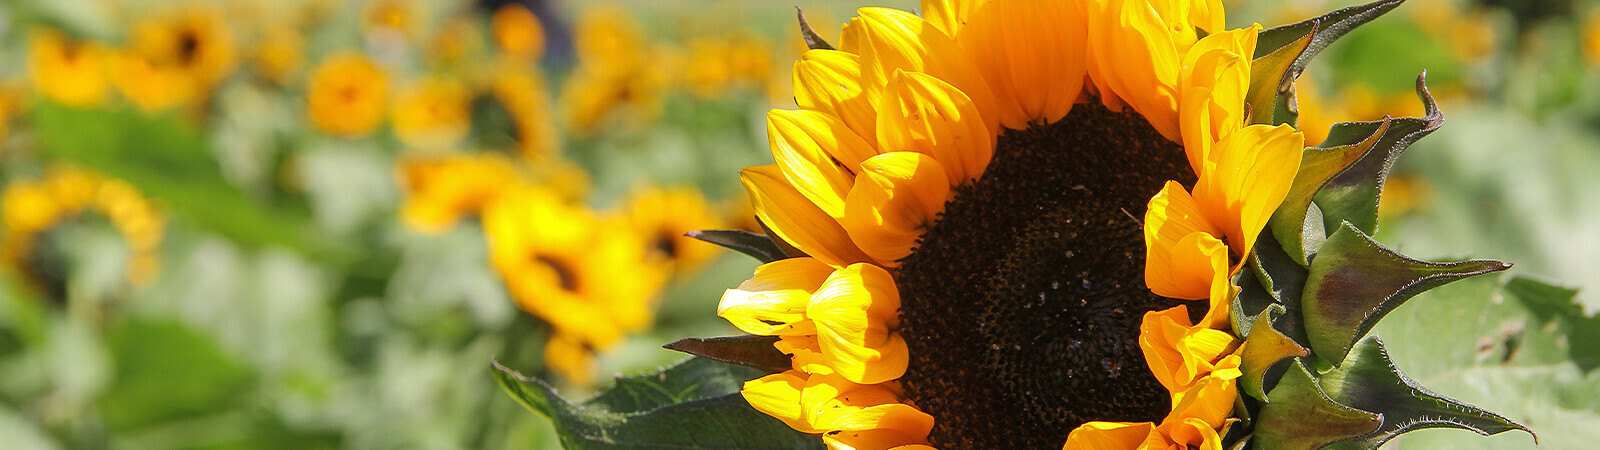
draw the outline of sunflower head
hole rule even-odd
[[[307,114],[312,125],[323,132],[346,137],[360,137],[371,133],[379,126],[384,117],[387,92],[387,74],[374,62],[363,54],[346,52],[328,56],[311,72],[307,95]]]
[[[28,62],[28,79],[33,88],[50,100],[74,107],[96,107],[103,102],[108,91],[107,67],[110,51],[97,43],[89,41],[76,41],[55,29],[37,29],[29,34]]]
[[[751,406],[835,448],[887,448],[904,445],[967,448],[1194,448],[1376,447],[1399,433],[1423,427],[1461,427],[1487,434],[1525,427],[1426,391],[1394,369],[1376,338],[1365,335],[1386,312],[1422,290],[1509,266],[1492,260],[1437,264],[1410,259],[1373,242],[1379,194],[1394,156],[1444,119],[1419,77],[1422,117],[1336,124],[1317,148],[1295,127],[1294,82],[1312,57],[1340,36],[1398,6],[1394,0],[1356,6],[1283,27],[1227,29],[1221,3],[1209,1],[1085,0],[927,0],[917,14],[866,7],[844,27],[837,50],[802,25],[812,48],[794,65],[796,111],[772,111],[767,129],[775,164],[744,169],[741,177],[767,236],[726,231],[696,235],[764,260],[751,279],[724,294],[717,313],[747,333],[776,338],[760,359],[703,349],[697,353],[775,371],[743,386]],[[759,361],[789,361],[773,369]]]
[[[103,220],[118,232],[129,254],[123,266],[124,280],[136,286],[143,286],[153,281],[159,270],[158,251],[164,236],[165,219],[145,197],[126,182],[68,166],[56,166],[48,169],[44,177],[37,180],[17,180],[7,185],[0,196],[0,257],[9,268],[22,274],[54,299],[64,299],[66,294],[65,265],[59,242],[53,238],[60,226],[86,217]]]
[[[468,135],[470,128],[470,97],[466,87],[459,81],[437,76],[429,76],[412,82],[403,87],[395,94],[391,114],[391,122],[395,133],[406,146],[426,150],[442,150],[452,148]]]

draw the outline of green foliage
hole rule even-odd
[[[1380,0],[1370,3],[1346,8],[1300,22],[1263,30],[1259,32],[1252,70],[1252,85],[1246,100],[1256,111],[1271,111],[1271,114],[1254,113],[1252,123],[1295,124],[1298,113],[1292,105],[1294,96],[1293,83],[1313,58],[1348,32],[1384,14],[1400,5],[1405,0]]]
[[[178,323],[163,321],[147,321],[131,318],[108,330],[107,344],[114,362],[115,381],[102,401],[103,411],[107,426],[115,431],[126,431],[162,422],[186,418],[214,411],[217,405],[240,404],[247,400],[245,395],[252,382],[252,370],[222,351],[212,340]]]
[[[700,358],[693,358],[661,371],[617,378],[615,385],[589,400],[574,404],[563,399],[544,381],[527,377],[495,364],[494,377],[508,393],[530,410],[549,417],[555,424],[563,445],[570,449],[652,448],[714,448],[791,449],[822,448],[820,439],[794,431],[780,421],[751,408],[737,391],[744,382],[762,375],[761,371]]]

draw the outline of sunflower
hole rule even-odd
[[[495,10],[491,18],[491,28],[495,43],[506,54],[518,59],[531,60],[538,60],[545,49],[545,31],[539,19],[526,7],[517,3],[506,3]]]
[[[58,225],[91,213],[104,218],[119,232],[130,253],[124,269],[125,279],[135,285],[145,285],[154,280],[159,268],[158,251],[164,234],[165,220],[142,194],[125,182],[67,166],[53,166],[38,180],[18,180],[8,184],[0,195],[0,258],[7,266],[23,274],[56,297],[64,295],[65,286],[57,267],[39,267],[50,264],[47,250],[37,245],[41,237]]]
[[[640,25],[620,9],[608,7],[590,9],[578,19],[574,34],[578,63],[562,87],[560,95],[567,123],[574,133],[585,136],[592,134],[608,119],[619,115],[627,124],[634,125],[651,122],[660,111],[666,87],[669,83],[667,71],[661,69],[662,51],[648,45]]]
[[[527,69],[513,60],[502,60],[493,67],[487,95],[497,104],[504,109],[509,117],[517,149],[527,160],[534,161],[549,159],[560,152],[558,131],[551,114],[551,102],[546,81],[538,71]]]
[[[721,220],[715,215],[703,194],[694,188],[686,187],[667,188],[651,187],[635,191],[625,202],[627,219],[639,235],[647,237],[652,259],[669,262],[674,271],[681,274],[693,271],[709,262],[719,254],[716,247],[695,244],[686,234],[691,231],[707,227],[721,228]]]
[[[287,84],[291,76],[299,70],[304,63],[304,37],[297,28],[284,24],[278,24],[267,27],[262,31],[250,53],[251,67],[255,73],[265,79],[281,85]]]
[[[87,108],[98,106],[104,101],[108,88],[107,63],[109,51],[97,43],[76,41],[53,29],[37,29],[30,34],[27,61],[29,83],[45,97],[53,101],[74,107]]]
[[[774,110],[767,115],[768,138],[776,164],[746,168],[740,175],[758,217],[791,256],[762,264],[750,279],[723,296],[717,313],[745,333],[780,337],[774,346],[792,361],[792,368],[745,383],[742,393],[753,407],[836,448],[1219,448],[1236,445],[1248,427],[1236,405],[1255,404],[1239,395],[1266,351],[1283,353],[1266,364],[1307,353],[1293,342],[1272,347],[1244,328],[1235,303],[1262,246],[1280,247],[1266,226],[1297,184],[1306,138],[1287,121],[1275,120],[1273,105],[1250,97],[1280,80],[1252,74],[1283,75],[1296,56],[1260,59],[1260,25],[1228,30],[1220,2],[1124,0],[925,0],[921,16],[887,8],[864,8],[844,26],[838,49],[816,42],[793,67],[796,110]],[[1337,366],[1350,353],[1313,341],[1317,356]],[[1259,431],[1285,413],[1262,406]],[[1315,336],[1330,334],[1321,317],[1307,312]],[[1505,268],[1499,262],[1471,262],[1484,273]],[[1260,432],[1255,445],[1272,448],[1275,434]],[[1287,374],[1275,393],[1292,390]]]
[[[235,63],[235,52],[232,32],[225,25],[220,10],[195,6],[173,15],[139,23],[134,28],[127,47],[119,52],[113,66],[116,75],[113,79],[120,92],[137,106],[148,111],[158,111],[203,100],[213,87],[231,72]]]
[[[487,153],[474,155],[452,155],[432,157],[414,157],[402,159],[397,166],[397,177],[406,193],[405,203],[401,207],[401,221],[410,228],[426,233],[435,234],[447,231],[465,216],[476,213],[503,190],[516,185],[522,180],[510,161],[498,154]]]
[[[465,86],[458,81],[435,76],[429,76],[410,83],[396,93],[391,114],[391,122],[395,133],[403,143],[411,147],[431,150],[452,148],[468,135],[470,128],[469,96]]]
[[[307,113],[310,121],[317,129],[331,134],[348,137],[361,137],[369,134],[380,125],[384,116],[387,91],[387,76],[377,64],[363,54],[351,52],[342,52],[327,57],[311,72],[307,94]]]
[[[518,306],[552,326],[545,352],[546,365],[569,380],[583,383],[591,379],[593,354],[617,345],[625,334],[643,329],[652,321],[656,293],[666,278],[662,267],[649,261],[644,238],[631,232],[621,219],[600,217],[584,207],[575,205],[549,189],[533,186],[522,186],[505,190],[483,209],[483,226],[489,242],[491,262]]]

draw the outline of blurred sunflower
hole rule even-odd
[[[682,80],[691,94],[703,99],[716,99],[742,89],[765,94],[765,85],[771,77],[773,48],[769,43],[755,36],[738,34],[719,38],[705,37],[692,40],[688,45],[688,55]]]
[[[661,261],[669,262],[675,273],[690,273],[707,263],[719,254],[719,248],[698,242],[685,235],[691,231],[706,228],[724,228],[721,219],[715,214],[704,196],[698,190],[687,187],[666,188],[652,187],[635,191],[625,202],[626,216],[638,235],[645,237],[652,257]]]
[[[838,49],[816,44],[794,67],[795,111],[773,110],[766,119],[774,164],[746,168],[740,175],[757,215],[777,241],[804,254],[763,264],[748,281],[724,294],[717,313],[749,334],[780,337],[775,347],[792,360],[791,369],[747,382],[742,393],[752,406],[802,432],[816,434],[831,448],[1108,448],[1221,448],[1238,444],[1247,427],[1238,411],[1245,358],[1246,338],[1233,309],[1239,280],[1258,247],[1269,220],[1296,183],[1306,139],[1292,125],[1273,120],[1272,109],[1247,105],[1251,92],[1275,92],[1280,78],[1289,65],[1255,67],[1260,26],[1227,30],[1220,2],[1121,0],[924,0],[920,16],[887,8],[864,8],[845,25]],[[1280,351],[1267,364],[1308,353],[1286,337],[1260,352]],[[1275,449],[1273,429],[1261,423],[1255,446]],[[1345,357],[1315,343],[1320,356],[1336,365]],[[1298,416],[1262,409],[1262,421]],[[1251,347],[1266,346],[1259,333],[1249,335]],[[1364,415],[1353,427],[1378,424]]]
[[[520,307],[552,326],[545,353],[546,365],[567,379],[584,384],[592,379],[593,354],[616,345],[625,334],[646,328],[652,320],[656,295],[665,280],[664,266],[647,261],[645,240],[619,220],[599,217],[584,207],[572,204],[553,191],[538,187],[520,187],[499,194],[483,211],[484,229],[489,241],[491,263]]]
[[[555,121],[552,115],[548,87],[543,77],[538,71],[527,69],[513,61],[501,61],[493,70],[488,94],[490,99],[508,114],[517,150],[530,162],[551,158],[559,154],[559,136]]]
[[[41,28],[30,32],[27,61],[29,81],[33,88],[52,101],[79,108],[92,108],[104,102],[108,88],[107,71],[108,51],[100,44],[90,41],[74,41],[56,29]]]
[[[470,155],[453,155],[429,157],[413,157],[402,159],[397,166],[397,176],[407,196],[401,210],[402,222],[414,230],[435,234],[448,230],[464,217],[478,212],[500,192],[514,187],[523,181],[510,161],[498,154],[486,153]]]
[[[42,179],[12,181],[0,195],[0,259],[5,265],[22,274],[56,298],[64,297],[65,289],[62,267],[53,267],[58,263],[50,253],[55,250],[40,246],[40,238],[58,225],[91,213],[108,221],[121,235],[130,255],[124,269],[125,279],[135,285],[144,285],[154,280],[159,268],[158,250],[164,234],[165,220],[142,194],[125,182],[67,166],[55,166],[50,168]]]
[[[267,26],[261,33],[250,53],[251,67],[255,73],[265,79],[281,85],[287,84],[290,77],[298,71],[304,63],[303,49],[305,45],[304,37],[296,27],[280,24]]]
[[[627,14],[617,9],[601,7],[588,10],[578,19],[574,38],[579,62],[562,87],[561,96],[567,124],[574,133],[583,136],[593,134],[605,120],[616,117],[625,125],[636,127],[653,121],[659,112],[665,89],[669,83],[668,74],[658,56],[659,51],[646,45],[642,30]]]
[[[232,32],[226,26],[219,10],[193,5],[173,15],[139,23],[134,26],[128,45],[118,53],[113,66],[115,84],[122,95],[144,110],[159,111],[204,100],[213,87],[231,72],[235,64],[235,51]]]
[[[395,133],[403,143],[413,148],[436,150],[453,148],[470,132],[472,118],[469,109],[470,97],[465,86],[456,80],[433,76],[428,76],[404,86],[396,93],[391,112],[391,122]]]
[[[351,52],[342,52],[326,57],[310,74],[307,96],[307,115],[312,125],[323,132],[346,137],[361,137],[370,134],[380,125],[385,113],[385,99],[388,95],[387,76],[378,65],[361,53]]]
[[[545,33],[542,25],[537,17],[523,5],[516,3],[507,3],[496,9],[491,18],[491,28],[495,42],[502,52],[515,58],[530,61],[539,59],[544,51],[545,43]]]

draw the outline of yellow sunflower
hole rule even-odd
[[[39,237],[57,225],[89,213],[104,217],[121,235],[131,255],[124,268],[125,278],[135,285],[144,285],[154,280],[159,268],[158,251],[164,234],[165,220],[148,200],[134,188],[125,182],[67,166],[56,166],[49,169],[42,179],[12,181],[0,195],[0,258],[4,263],[55,294],[61,294],[62,282],[52,268],[35,267],[39,249],[35,247]]]
[[[575,134],[590,135],[606,120],[618,117],[626,124],[635,126],[653,121],[660,110],[666,87],[669,83],[668,70],[663,70],[662,51],[648,45],[640,25],[623,11],[615,8],[603,7],[588,10],[577,21],[574,34],[578,63],[561,88],[561,98],[567,123]]]
[[[522,186],[504,191],[483,209],[483,226],[489,242],[491,262],[519,307],[549,324],[552,329],[545,351],[546,365],[569,380],[587,383],[592,377],[591,361],[595,353],[617,345],[625,334],[643,329],[653,320],[655,296],[665,279],[663,267],[648,260],[646,241],[619,219],[601,217],[579,205],[573,204],[556,192],[540,187]]]
[[[714,259],[721,252],[717,247],[698,242],[685,235],[690,231],[708,228],[724,228],[719,217],[713,212],[705,197],[698,190],[687,187],[667,188],[651,187],[637,191],[625,201],[626,216],[639,235],[646,237],[653,258],[670,263],[676,273],[691,272]]]
[[[369,134],[380,125],[385,113],[385,99],[387,95],[387,77],[382,68],[363,54],[352,52],[342,52],[327,57],[314,69],[310,76],[307,97],[307,114],[312,125],[323,132],[346,137],[361,137]]]
[[[109,86],[107,72],[108,50],[98,43],[74,41],[56,29],[37,29],[30,34],[27,59],[29,83],[46,98],[65,105],[82,108],[98,107],[104,101]]]
[[[1220,2],[1211,1],[1080,0],[926,0],[919,16],[893,9],[864,8],[845,26],[838,49],[810,49],[794,67],[794,96],[800,110],[773,110],[766,119],[775,164],[746,168],[740,176],[760,219],[779,239],[810,256],[770,262],[722,299],[718,314],[750,334],[780,336],[778,348],[793,358],[793,369],[746,383],[743,393],[754,407],[837,448],[944,447],[965,448],[1117,448],[1220,447],[1237,395],[1241,342],[1229,332],[1230,282],[1295,179],[1305,139],[1292,126],[1250,125],[1246,100],[1259,26],[1227,30]]]
[[[433,150],[452,148],[468,135],[470,128],[469,96],[466,87],[458,81],[439,77],[426,77],[402,87],[395,95],[391,115],[393,130],[403,143],[414,148]]]
[[[539,19],[526,7],[517,3],[507,3],[498,8],[491,17],[491,28],[495,42],[504,53],[513,57],[530,61],[539,59],[545,49],[545,32]]]
[[[478,212],[502,191],[516,186],[523,180],[509,160],[497,154],[487,153],[472,155],[452,155],[432,157],[414,157],[402,159],[397,166],[397,177],[406,194],[405,202],[401,207],[401,221],[410,228],[426,233],[435,234],[449,230],[463,217]]]
[[[122,94],[140,108],[150,111],[157,111],[201,101],[212,88],[231,72],[236,60],[232,31],[226,27],[221,11],[196,5],[173,15],[139,23],[134,28],[127,47],[118,53],[113,65],[115,85]]]
[[[250,54],[252,70],[261,77],[281,85],[286,84],[292,75],[298,71],[304,63],[303,47],[305,46],[304,37],[296,27],[282,24],[267,27],[262,31]]]
[[[511,120],[518,151],[529,161],[549,159],[559,154],[559,137],[556,122],[551,115],[551,101],[546,81],[538,70],[530,70],[513,60],[500,62],[493,68],[488,94],[505,109]]]

